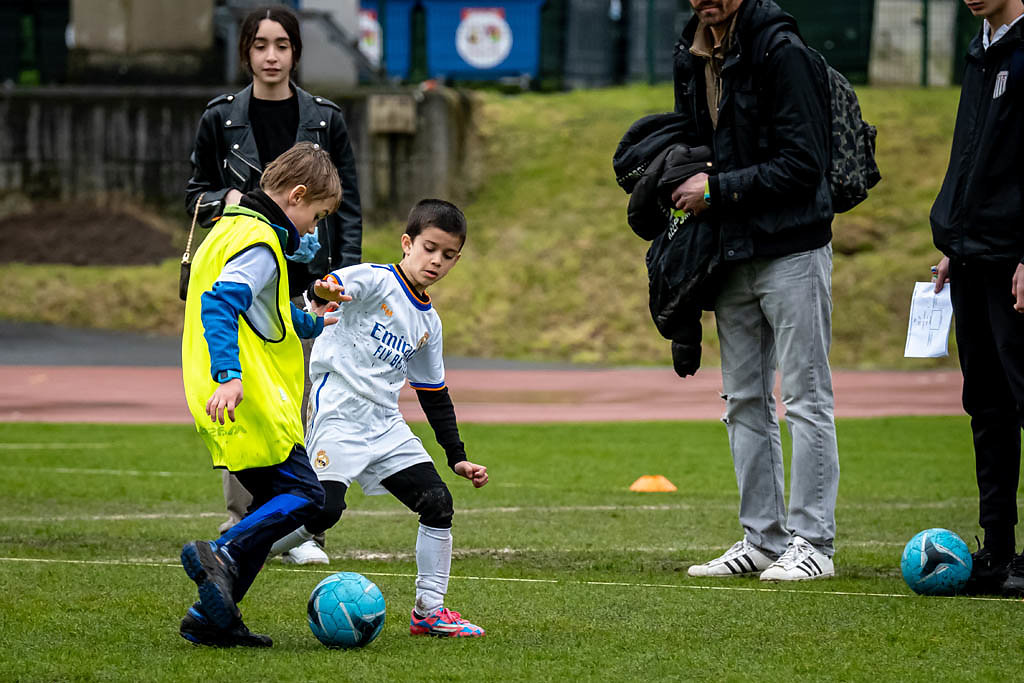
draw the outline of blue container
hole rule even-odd
[[[360,4],[362,9],[377,12],[377,21],[381,24],[383,36],[383,53],[387,74],[401,79],[407,78],[410,70],[411,58],[411,14],[417,0],[385,0],[385,16],[381,17],[378,0],[363,0]]]
[[[426,15],[427,51],[427,66],[430,76],[464,80],[493,80],[503,77],[538,76],[540,57],[540,9],[545,0],[503,0],[491,3],[485,0],[476,7],[466,0],[424,0]]]

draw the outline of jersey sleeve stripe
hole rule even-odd
[[[413,389],[421,391],[439,391],[446,388],[446,383],[443,382],[435,384],[425,383],[416,383],[410,381],[409,384]]]
[[[344,287],[343,283],[337,275],[333,272],[329,273],[327,277],[329,277],[333,279],[338,285]]]

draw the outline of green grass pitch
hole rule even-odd
[[[455,550],[448,605],[488,629],[482,640],[448,641],[410,637],[407,622],[413,596],[415,517],[392,499],[351,492],[343,522],[328,534],[329,568],[290,568],[272,559],[241,606],[249,626],[275,638],[270,651],[216,650],[193,647],[177,635],[178,621],[196,593],[175,559],[184,540],[212,537],[222,517],[220,478],[191,427],[0,424],[0,680],[436,681],[720,680],[1019,680],[1021,601],[914,597],[901,580],[898,565],[903,544],[918,530],[936,525],[951,528],[973,544],[978,507],[970,435],[966,418],[895,418],[839,421],[841,467],[835,580],[764,586],[755,579],[697,580],[686,577],[686,566],[716,555],[739,538],[735,484],[723,426],[718,423],[644,423],[505,426],[463,425],[470,458],[489,467],[492,483],[479,491],[443,470],[456,501]],[[389,609],[383,634],[365,650],[328,651],[313,638],[305,621],[305,602],[313,586],[330,572],[360,571],[381,586]],[[627,487],[643,474],[663,474],[679,487],[676,493],[636,494]],[[433,443],[428,426],[415,426],[428,445]]]

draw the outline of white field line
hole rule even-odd
[[[712,509],[735,509],[736,503],[710,502],[651,505],[590,505],[568,506],[500,506],[480,508],[465,508],[456,510],[456,516],[500,514],[537,514],[599,512],[655,512],[700,511]],[[14,516],[0,516],[0,523],[13,523],[17,522],[38,523],[77,521],[128,521],[205,518],[223,516],[224,512],[200,512],[196,513],[137,513],[102,515]],[[951,509],[974,503],[973,499],[962,498],[945,501],[908,503],[903,502],[839,503],[842,510],[882,510]],[[404,509],[382,510],[357,510],[347,509],[343,517],[398,517],[409,516],[414,514]]]
[[[559,585],[578,585],[600,587],[739,592],[756,593],[784,593],[823,596],[886,598],[902,599],[919,597],[915,595],[848,591],[819,591],[795,588],[652,583],[638,582],[586,581],[572,580],[451,575],[451,580],[527,583]],[[180,564],[173,562],[108,560],[76,560],[0,557],[0,562],[21,563],[122,566],[127,567],[160,567],[180,570]],[[307,573],[326,576],[335,572],[328,569],[316,569],[269,567],[269,571],[278,572]],[[1004,598],[976,596],[932,596],[928,599],[946,599],[1003,602],[1009,601]],[[375,572],[362,572],[369,577],[381,576],[400,578],[415,578],[417,574],[409,573]]]
[[[50,467],[8,466],[0,466],[0,471],[5,470],[32,471],[47,474],[92,475],[115,476],[142,476],[175,477],[194,476],[200,473],[205,474],[205,470],[188,473],[184,472],[116,469],[84,468]]]

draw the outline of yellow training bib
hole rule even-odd
[[[280,241],[273,227],[259,214],[241,207],[231,207],[210,232],[195,253],[187,295],[182,344],[182,364],[185,395],[198,430],[211,453],[214,466],[234,471],[275,465],[286,460],[294,446],[304,442],[300,411],[304,374],[304,363],[301,344],[292,324],[287,267]],[[212,421],[205,411],[206,403],[219,385],[211,376],[210,357],[201,316],[202,295],[210,290],[229,260],[257,244],[272,249],[277,265],[277,310],[283,331],[279,339],[266,339],[242,316],[239,320],[238,340],[244,396],[235,413],[236,422],[227,421],[224,425]]]

